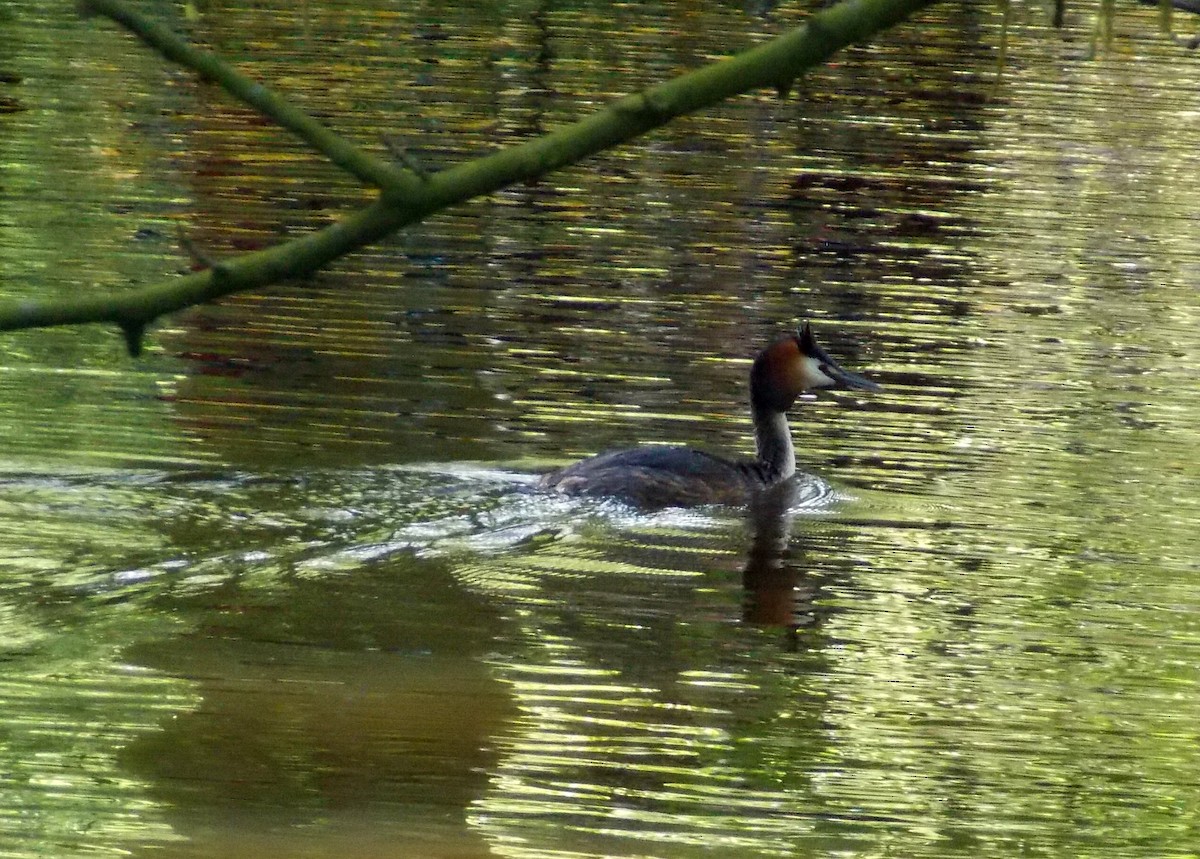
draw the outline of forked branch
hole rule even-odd
[[[634,138],[675,119],[738,94],[769,87],[786,94],[797,75],[822,62],[838,50],[892,26],[935,0],[847,0],[814,15],[802,26],[760,46],[621,99],[585,119],[534,140],[431,174],[414,172],[367,153],[317,122],[279,95],[245,77],[215,55],[193,47],[165,27],[130,9],[122,0],[80,0],[85,7],[123,25],[168,58],[196,71],[295,133],[342,168],[381,191],[377,201],[323,229],[268,249],[226,260],[213,268],[158,284],[79,299],[21,301],[0,305],[0,330],[105,322],[118,325],[136,355],[145,327],[160,316],[231,294],[310,274],[327,263],[446,208],[510,185],[539,177]]]

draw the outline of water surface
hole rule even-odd
[[[1091,57],[1089,19],[1047,31],[1041,7],[1016,6],[1004,73],[996,79],[999,19],[992,9],[948,7],[810,74],[787,102],[768,92],[739,99],[572,169],[444,214],[310,279],[176,315],[152,332],[146,357],[130,360],[116,331],[94,328],[18,333],[0,338],[0,660],[0,853],[6,856],[857,856],[1189,856],[1200,839],[1196,442],[1199,100],[1190,53],[1159,34],[1155,10],[1121,12],[1113,45]],[[0,69],[22,79],[1,85],[24,109],[0,115],[0,276],[12,298],[154,282],[189,269],[178,231],[218,257],[269,245],[341,217],[367,195],[262,120],[104,24],[20,1],[2,10]],[[433,170],[561,126],[614,97],[795,25],[805,10],[685,4],[267,4],[167,19],[370,148],[390,133]],[[786,516],[751,518],[736,510],[639,512],[537,495],[530,474],[612,445],[671,441],[747,453],[746,371],[760,344],[807,318],[836,357],[887,386],[880,396],[825,396],[801,405],[793,430],[803,465],[826,481]]]

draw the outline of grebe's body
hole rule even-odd
[[[652,508],[714,504],[738,505],[750,502],[757,493],[788,480],[796,473],[795,453],[785,414],[802,392],[820,388],[850,388],[874,391],[880,386],[841,367],[817,344],[807,323],[800,333],[779,338],[755,357],[750,376],[751,411],[755,430],[757,454],[753,460],[730,460],[686,447],[642,447],[603,453],[541,477],[539,487],[566,494],[612,497],[640,507]]]

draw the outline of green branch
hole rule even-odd
[[[89,6],[123,24],[166,56],[221,84],[227,91],[278,121],[351,173],[382,190],[378,201],[328,227],[269,249],[222,262],[211,269],[161,284],[80,299],[15,302],[0,306],[0,330],[100,322],[117,323],[136,355],[145,326],[160,316],[235,293],[308,274],[336,259],[446,208],[515,183],[539,177],[662,126],[674,118],[714,104],[734,95],[772,86],[784,95],[796,77],[847,45],[858,42],[897,23],[935,0],[848,0],[809,18],[805,25],[756,48],[621,99],[588,118],[536,139],[434,174],[418,175],[395,167],[360,150],[262,86],[249,80],[214,55],[195,49],[165,28],[127,9],[119,0],[86,0]]]
[[[119,0],[80,0],[88,11],[105,15],[125,27],[166,58],[194,71],[203,78],[215,82],[237,99],[255,108],[298,136],[341,168],[368,184],[380,187],[411,187],[415,180],[387,162],[359,149],[265,86],[243,75],[218,56],[194,47],[168,28],[131,9]]]

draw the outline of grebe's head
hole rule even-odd
[[[823,388],[855,389],[878,392],[882,387],[862,376],[842,368],[816,342],[809,324],[805,324],[799,333],[779,338],[758,355],[751,370],[751,395],[754,405],[780,412],[788,410],[800,394],[808,390]]]

